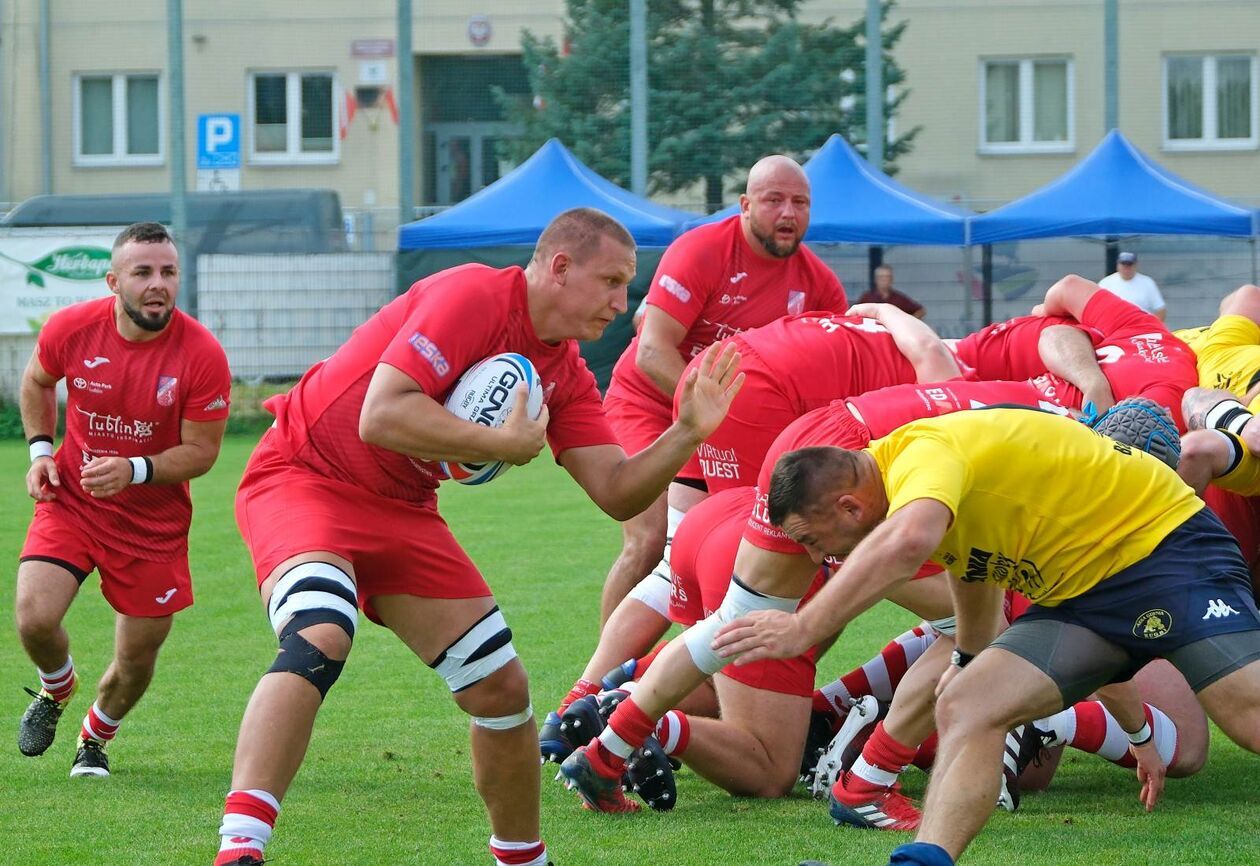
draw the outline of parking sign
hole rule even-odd
[[[241,148],[240,139],[240,114],[203,114],[198,116],[198,144],[197,169],[239,169]]]

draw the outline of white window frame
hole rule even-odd
[[[165,165],[166,126],[166,77],[156,70],[131,70],[123,72],[77,72],[72,75],[72,95],[73,165],[77,167],[151,167]],[[154,154],[128,154],[127,149],[127,115],[126,82],[130,77],[157,77],[157,92],[158,152]],[[81,87],[83,79],[110,78],[113,107],[113,152],[109,154],[83,154],[82,149],[83,140]]]
[[[1227,151],[1256,150],[1260,145],[1260,63],[1254,53],[1246,51],[1220,51],[1208,54],[1202,52],[1165,54],[1161,60],[1161,133],[1163,151]],[[1203,128],[1209,136],[1196,139],[1173,139],[1169,137],[1168,61],[1172,59],[1182,59],[1199,57],[1203,64]],[[1248,57],[1250,61],[1251,104],[1250,109],[1250,135],[1246,138],[1219,139],[1216,133],[1218,114],[1216,92],[1218,59]]]
[[[336,70],[324,68],[291,69],[250,69],[247,75],[247,117],[248,159],[251,164],[262,165],[332,165],[340,161],[340,82]],[[301,77],[313,74],[327,75],[332,79],[331,132],[333,145],[331,152],[301,152]],[[286,77],[286,150],[282,152],[258,152],[255,147],[256,130],[255,95],[256,91],[255,80],[258,75],[282,75]]]
[[[978,63],[979,96],[978,127],[979,153],[989,155],[1074,153],[1076,149],[1075,138],[1075,66],[1073,57],[1065,55],[1012,57],[981,57]],[[1034,142],[1033,67],[1036,62],[1064,62],[1066,69],[1066,84],[1067,140],[1062,142]],[[986,67],[991,64],[1017,65],[1019,69],[1019,101],[1020,109],[1019,126],[1020,136],[1017,142],[987,142],[986,96],[987,82]]]

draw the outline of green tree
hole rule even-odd
[[[862,148],[865,141],[864,19],[843,28],[831,20],[809,25],[796,20],[802,0],[647,0],[650,186],[653,191],[676,192],[702,182],[706,207],[712,211],[723,205],[724,193],[739,190],[747,170],[759,157],[776,151],[804,159],[836,131]],[[524,135],[508,143],[511,157],[522,160],[552,136],[560,139],[597,172],[628,187],[630,168],[629,27],[627,0],[568,0],[562,45],[524,33],[523,56],[534,94],[532,102],[498,93],[508,117],[522,125]],[[898,96],[885,102],[885,117],[891,120],[905,96],[904,73],[891,54],[906,27],[905,21],[883,28],[883,78]],[[917,127],[885,144],[885,171],[894,172],[897,158],[910,150]],[[893,3],[882,5],[885,21]],[[732,189],[723,190],[723,182],[732,179]]]

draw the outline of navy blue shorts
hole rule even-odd
[[[1081,626],[1125,649],[1134,658],[1154,659],[1186,645],[1212,636],[1260,629],[1260,615],[1254,599],[1249,571],[1234,539],[1210,510],[1205,507],[1170,533],[1147,557],[1107,578],[1081,595],[1053,607],[1031,605],[1019,621],[1049,619]]]

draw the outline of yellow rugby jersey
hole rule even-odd
[[[912,422],[867,447],[880,468],[889,502],[889,516],[913,500],[926,498],[941,502],[953,511],[954,521],[931,558],[963,581],[989,581],[1019,591],[1038,604],[1052,606],[1083,593],[1102,580],[1148,555],[1165,536],[1205,506],[1171,469],[1144,452],[1116,442],[1070,419],[1028,409],[983,409]]]
[[[1196,355],[1200,387],[1228,390],[1241,400],[1260,377],[1260,326],[1245,316],[1226,315],[1220,317],[1209,326],[1178,331],[1174,334],[1187,343]]]

